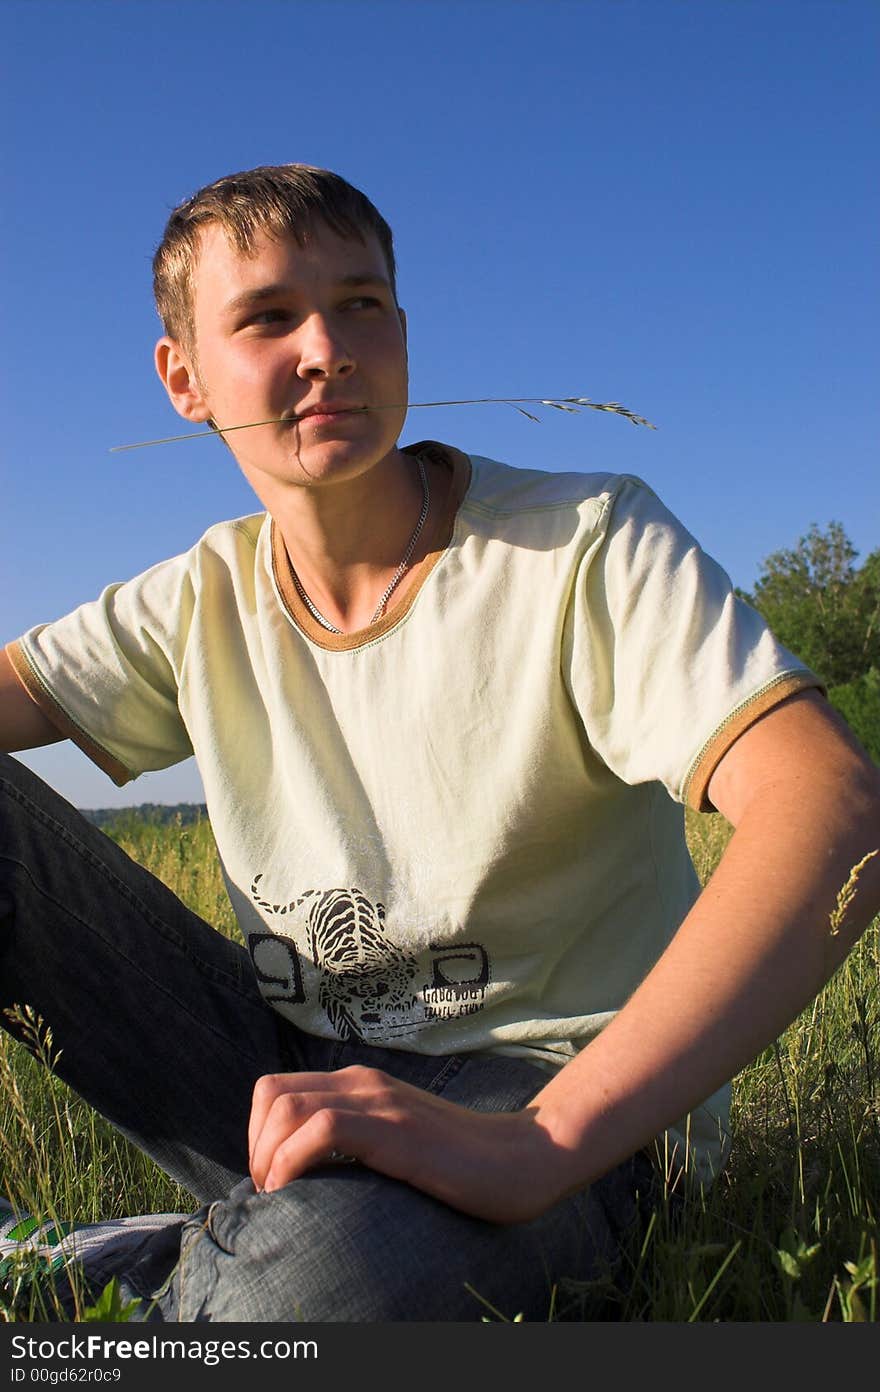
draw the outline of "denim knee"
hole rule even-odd
[[[616,1258],[617,1240],[602,1206],[586,1192],[568,1199],[531,1224],[499,1225],[472,1218],[409,1186],[359,1166],[315,1170],[273,1194],[257,1194],[248,1180],[234,1189],[228,1199],[206,1206],[184,1225],[178,1267],[170,1284],[157,1298],[165,1322],[340,1322],[479,1321],[487,1311],[512,1319],[547,1320],[554,1301],[554,1288],[559,1278],[587,1279]]]

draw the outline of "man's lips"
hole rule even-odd
[[[366,408],[359,404],[327,402],[321,402],[291,413],[290,420],[295,423],[305,420],[312,420],[317,423],[335,419],[343,415],[362,413]]]

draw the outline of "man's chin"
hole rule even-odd
[[[298,475],[301,482],[318,484],[340,482],[368,472],[382,462],[395,448],[394,444],[389,445],[337,439],[309,442],[298,441],[291,449],[288,460],[292,474]]]

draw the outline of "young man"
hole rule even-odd
[[[432,442],[400,447],[407,395],[406,322],[396,298],[391,232],[370,202],[335,175],[298,164],[232,175],[198,193],[173,213],[153,266],[164,330],[155,365],[178,413],[221,432],[266,512],[213,527],[192,549],[9,645],[2,665],[2,747],[17,751],[70,736],[118,783],[196,753],[227,883],[248,952],[217,935],[13,760],[4,760],[0,899],[3,1002],[28,1001],[50,1022],[68,1081],[205,1203],[191,1220],[167,1227],[122,1274],[168,1320],[478,1320],[486,1306],[546,1319],[554,1280],[594,1276],[614,1255],[652,1181],[651,1153],[709,1183],[727,1154],[727,1083],[816,995],[880,905],[880,855],[865,861],[843,928],[832,934],[828,918],[853,866],[880,846],[879,774],[818,691],[819,682],[732,593],[728,578],[637,478],[521,471]],[[715,876],[700,895],[683,836],[683,803],[719,810],[738,828]]]

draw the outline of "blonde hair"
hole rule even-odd
[[[153,259],[153,284],[156,306],[167,335],[194,351],[193,291],[201,228],[213,222],[223,227],[232,245],[242,254],[251,254],[256,234],[292,235],[301,247],[306,245],[317,219],[339,235],[363,241],[370,232],[376,236],[385,259],[393,292],[396,297],[396,271],[391,228],[367,197],[340,176],[328,170],[303,164],[263,166],[223,177],[193,194],[173,210]]]

